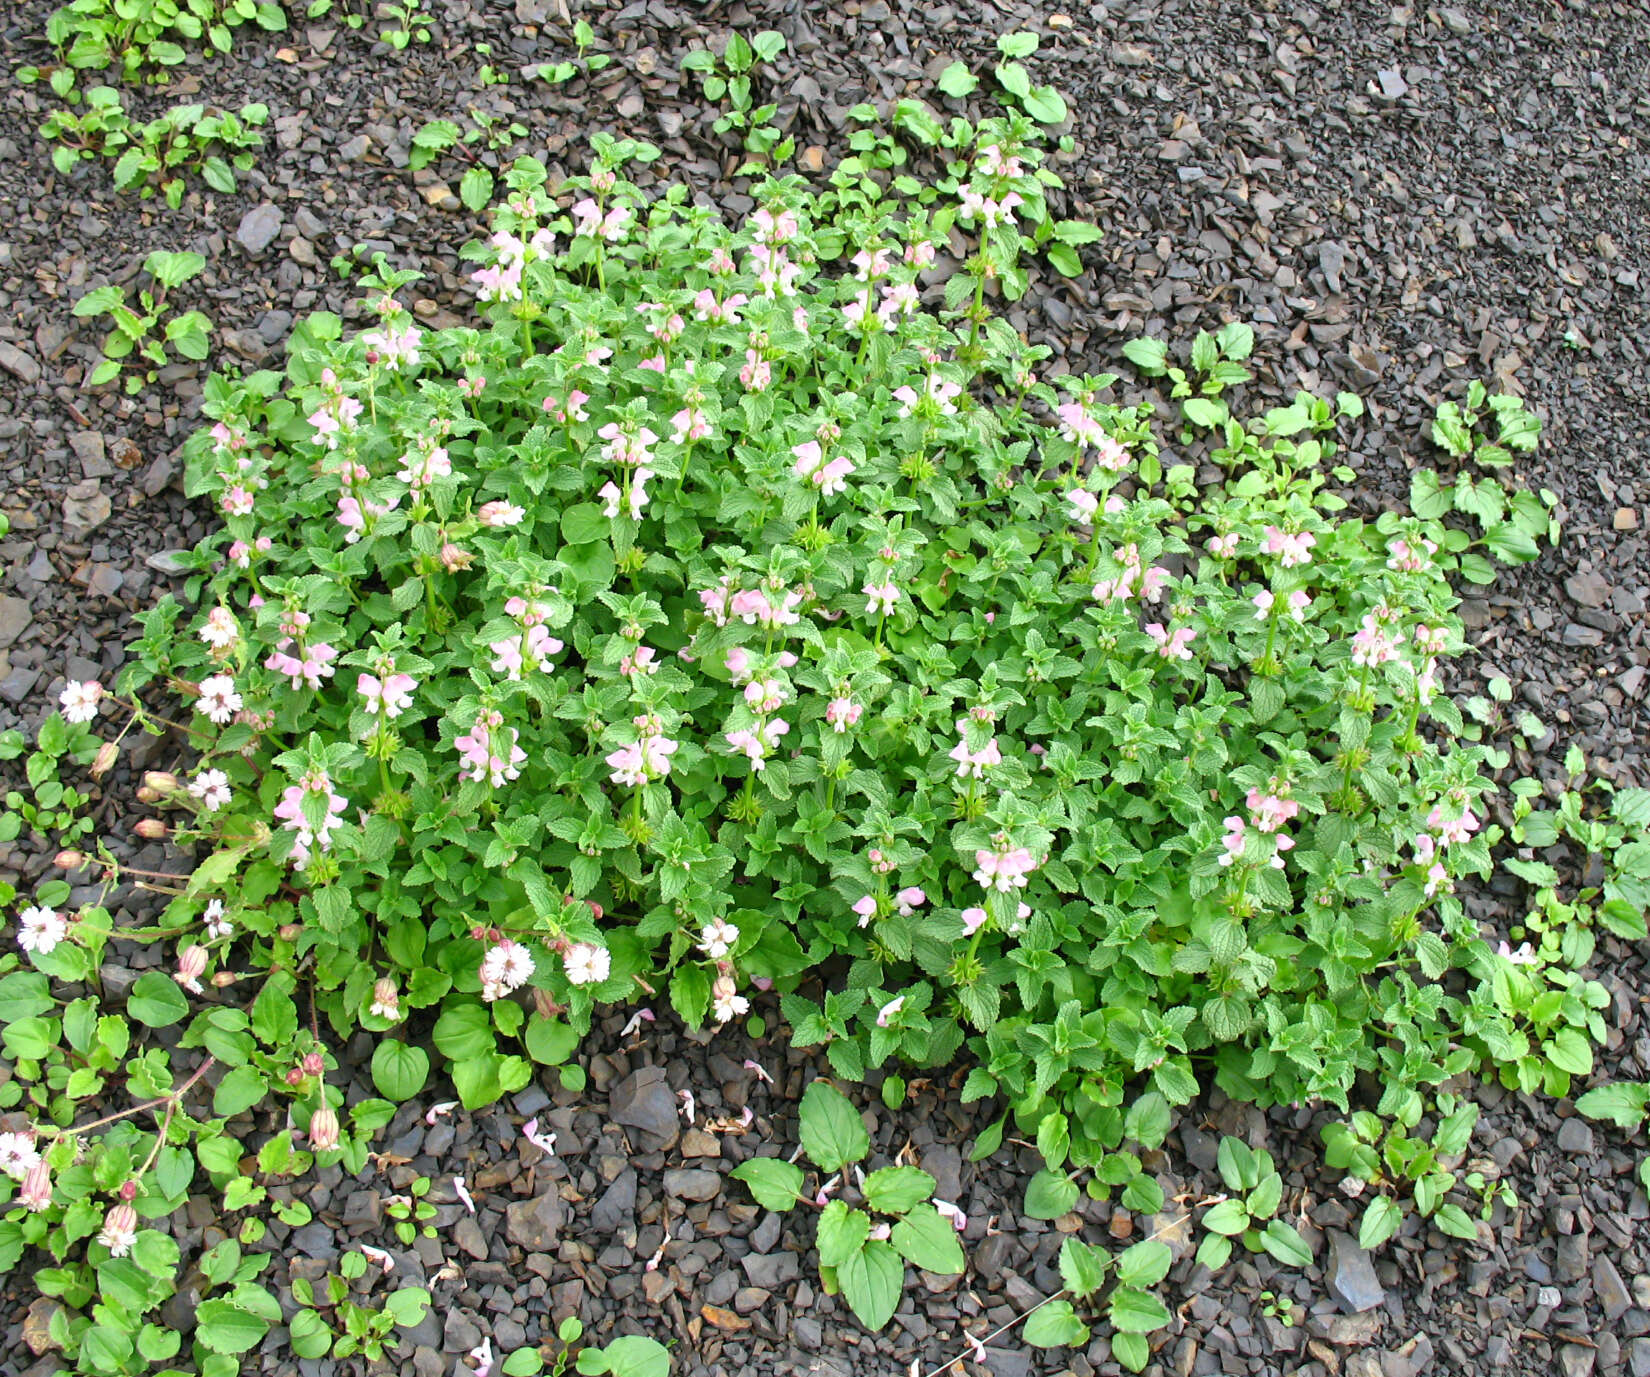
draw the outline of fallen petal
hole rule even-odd
[[[458,1102],[443,1102],[432,1105],[423,1118],[427,1126],[433,1126],[439,1118],[447,1116],[458,1106]]]
[[[476,1214],[476,1207],[466,1182],[462,1176],[454,1176],[453,1183],[455,1192],[460,1200],[472,1215]]]

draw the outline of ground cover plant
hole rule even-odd
[[[1490,866],[1482,748],[1436,685],[1440,661],[1463,648],[1448,580],[1473,538],[1432,516],[1345,519],[1330,447],[1349,395],[1234,416],[1224,391],[1245,379],[1251,339],[1240,322],[1194,343],[1179,415],[1117,400],[1116,378],[1046,378],[988,299],[1025,290],[1020,223],[1047,223],[1030,120],[981,127],[957,201],[910,214],[864,189],[815,195],[792,177],[764,182],[746,224],[727,227],[676,188],[648,198],[627,174],[654,149],[599,139],[590,173],[555,188],[532,159],[516,162],[491,237],[474,254],[484,316],[473,327],[423,331],[395,296],[413,278],[381,268],[368,280],[379,322],[347,340],[336,317],[313,315],[296,330],[286,371],[213,380],[188,482],[224,515],[186,594],[156,608],[119,685],[71,684],[44,754],[100,762],[113,734],[156,723],[140,693],[173,692],[201,759],[184,777],[151,776],[149,835],[201,847],[192,872],[144,878],[174,891],[156,931],[118,933],[56,881],[29,897],[20,968],[0,986],[19,1075],[3,1092],[36,1116],[0,1246],[44,1245],[60,1295],[101,1308],[63,1343],[89,1371],[120,1371],[160,1343],[141,1320],[161,1293],[117,1266],[203,1170],[233,1209],[258,1204],[225,1121],[271,1095],[287,1099],[296,1131],[258,1160],[267,1176],[365,1158],[367,1137],[432,1074],[431,1043],[466,1105],[485,1104],[567,1057],[597,1004],[664,995],[690,1025],[722,1025],[747,1013],[750,989],[776,987],[798,1044],[825,1044],[837,1074],[970,1057],[967,1097],[996,1096],[1045,1158],[1027,1212],[1063,1216],[1081,1191],[1129,1187],[1181,1105],[1210,1082],[1247,1101],[1363,1104],[1359,1076],[1379,1077],[1378,1120],[1417,1126],[1450,1076],[1527,1065],[1557,1094],[1594,1036],[1595,991],[1552,958],[1516,962],[1466,916],[1451,885]],[[174,1082],[165,1051],[147,1047],[128,1075],[157,1131],[123,1117],[77,1162],[75,1112],[146,1028],[186,1025],[181,1045],[208,1053],[201,1081]],[[1068,1290],[1087,1300],[1114,1274],[1109,1321],[1121,1336],[1159,1323],[1157,1250],[1105,1262],[1073,1253]],[[146,936],[174,945],[176,970],[143,976],[122,1010],[52,992],[89,979],[104,941]],[[1293,1254],[1262,1162],[1233,1153],[1234,1207],[1203,1221],[1214,1235]],[[262,1338],[269,1300],[238,1261],[224,1269],[222,1348],[203,1330],[202,1367]],[[343,1107],[323,1079],[336,1047],[359,1026],[380,1035],[372,1073],[385,1099]],[[919,275],[959,225],[979,236],[935,313],[921,308]],[[887,1271],[869,1236],[844,1204],[829,1254]],[[1213,488],[1170,451],[1185,430],[1229,470]],[[122,868],[88,844],[62,863],[117,881]],[[1081,1316],[1051,1307],[1037,1337],[1076,1342]]]

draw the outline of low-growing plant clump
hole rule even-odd
[[[183,773],[148,776],[141,835],[196,849],[187,873],[144,875],[70,831],[64,869],[145,881],[171,896],[152,928],[122,929],[55,879],[33,893],[0,995],[16,1074],[0,1100],[33,1116],[1,1187],[0,1264],[37,1245],[53,1256],[42,1285],[95,1315],[63,1322],[63,1344],[88,1371],[121,1372],[159,1343],[149,1313],[176,1246],[139,1222],[169,1214],[204,1170],[233,1210],[258,1205],[265,1179],[335,1160],[359,1171],[371,1133],[440,1069],[470,1108],[498,1099],[569,1056],[600,1006],[666,998],[690,1028],[721,1028],[775,989],[795,1044],[822,1047],[840,1078],[968,1060],[963,1097],[1004,1106],[978,1154],[1014,1129],[1043,1155],[1026,1212],[1057,1219],[1084,1189],[1160,1209],[1136,1149],[1163,1143],[1178,1108],[1212,1085],[1247,1103],[1333,1105],[1352,1122],[1328,1149],[1372,1181],[1370,1122],[1463,1135],[1445,1081],[1497,1073],[1560,1095],[1589,1070],[1605,996],[1555,948],[1510,955],[1465,912],[1455,883],[1491,872],[1490,748],[1473,742],[1439,675],[1464,646],[1448,575],[1478,554],[1442,514],[1348,518],[1332,435],[1362,404],[1349,394],[1234,415],[1254,336],[1241,322],[1195,342],[1188,374],[1148,341],[1135,361],[1174,382],[1172,425],[1110,375],[1053,377],[991,305],[1027,289],[1025,225],[1052,226],[1033,122],[1021,116],[980,125],[956,200],[903,210],[852,178],[852,193],[769,176],[738,227],[652,178],[653,147],[596,136],[591,169],[556,186],[537,160],[515,161],[489,239],[469,250],[481,306],[474,325],[425,331],[395,295],[416,276],[380,265],[366,280],[374,324],[351,338],[324,312],[294,330],[286,369],[211,380],[186,479],[223,524],[191,557],[187,591],[150,611],[120,682],[65,688],[42,781],[67,757],[106,772],[129,729],[160,730],[163,695],[198,757]],[[743,1171],[757,1191],[821,1205],[820,1262],[865,1319],[886,1318],[894,1272],[953,1261],[920,1173],[864,1177],[861,1208],[817,1195],[777,1165]],[[1080,1301],[1105,1293],[1119,1360],[1144,1366],[1167,1249],[1142,1244],[1114,1259],[1068,1247],[1066,1287]],[[1203,1220],[1210,1234],[1299,1265],[1311,1251],[1278,1211],[1271,1159],[1223,1148],[1230,1196]],[[233,1337],[199,1339],[210,1361],[258,1341],[273,1316],[250,1261],[223,1269]],[[141,976],[123,1005],[88,994],[108,942],[162,940],[174,964]],[[364,1027],[381,1098],[346,1107],[325,1077],[337,1046]],[[231,1117],[273,1098],[290,1117],[245,1176]],[[822,1137],[804,1104],[804,1144],[820,1170],[840,1174],[864,1155],[847,1121]],[[185,1083],[137,1029],[173,1027],[207,1058]],[[120,1066],[139,1107],[87,1126],[78,1111]],[[1064,1299],[1038,1322],[1037,1341],[1081,1342],[1087,1323]],[[1443,1183],[1427,1158],[1405,1187],[1447,1228]],[[388,1330],[359,1305],[337,1317],[362,1350]],[[940,289],[928,270],[967,230],[970,252]],[[1200,487],[1186,444],[1204,444],[1224,478]]]

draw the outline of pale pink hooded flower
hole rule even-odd
[[[65,721],[77,724],[90,722],[96,717],[98,704],[103,696],[103,688],[95,681],[70,681],[58,696]]]

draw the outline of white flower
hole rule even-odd
[[[111,1256],[118,1258],[126,1256],[135,1240],[137,1229],[137,1223],[135,1211],[131,1204],[124,1202],[115,1206],[106,1216],[96,1241],[109,1249]]]
[[[205,811],[209,813],[216,811],[230,802],[232,795],[227,775],[222,770],[210,769],[198,774],[188,786],[188,792],[200,801]]]
[[[96,715],[98,703],[103,693],[101,685],[94,681],[77,682],[71,680],[58,697],[65,719],[71,723],[84,723],[92,721]]]
[[[20,916],[19,945],[26,951],[48,954],[67,936],[69,923],[68,918],[49,908],[38,906],[33,906],[24,910]]]
[[[535,968],[531,955],[524,945],[507,939],[488,950],[481,963],[480,974],[483,986],[482,995],[484,1000],[493,1001],[518,988],[531,976]]]
[[[240,635],[239,627],[233,615],[227,608],[220,605],[211,609],[199,631],[200,639],[215,651],[225,650],[234,644]]]
[[[883,1006],[879,1011],[875,1020],[877,1026],[886,1028],[890,1020],[898,1014],[903,1007],[906,998],[902,995],[896,997]]]
[[[212,675],[200,683],[200,696],[196,703],[196,711],[206,715],[214,724],[223,725],[231,721],[242,705],[241,695],[235,690],[233,679],[226,675]]]
[[[747,997],[731,993],[717,996],[714,1001],[713,1011],[715,1019],[719,1024],[726,1023],[739,1016],[743,1016],[750,1008]]]
[[[591,943],[574,943],[564,952],[563,958],[567,976],[571,983],[577,985],[601,983],[609,977],[611,963],[610,955],[606,950]]]
[[[203,916],[206,934],[211,938],[228,937],[232,931],[232,925],[224,916],[225,907],[222,899],[214,898],[207,903]]]
[[[0,1170],[20,1182],[41,1159],[35,1148],[31,1134],[12,1132],[0,1133]]]
[[[739,938],[739,928],[721,918],[717,918],[702,928],[700,936],[700,947],[706,956],[712,959],[720,959],[726,956]]]

